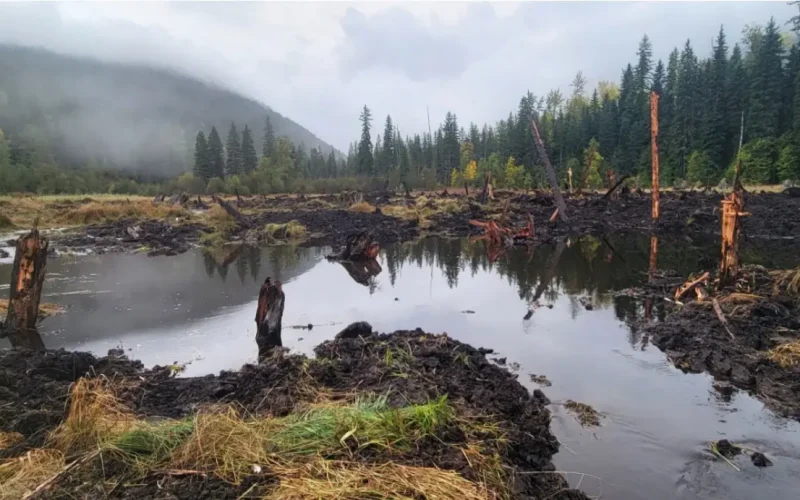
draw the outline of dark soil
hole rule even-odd
[[[711,299],[700,302],[687,298],[685,306],[677,309],[663,321],[644,326],[644,332],[650,335],[652,342],[664,352],[675,366],[686,372],[708,372],[717,379],[750,392],[777,413],[800,420],[800,365],[785,367],[767,358],[767,352],[775,346],[800,339],[800,304],[797,297],[787,296],[783,290],[773,295],[773,278],[763,267],[751,266],[743,269],[737,283],[715,295],[729,323],[733,340],[713,310]],[[660,295],[672,297],[676,288],[673,281]],[[659,295],[654,286],[645,293]],[[756,298],[736,294],[756,294]]]
[[[197,378],[170,378],[166,369],[142,370],[141,365],[118,356],[95,358],[86,353],[51,352],[36,354],[11,351],[0,352],[0,380],[6,393],[1,415],[0,429],[19,431],[28,440],[7,454],[12,456],[41,443],[45,432],[54,428],[63,417],[69,384],[83,373],[123,376],[125,383],[119,385],[121,399],[142,416],[178,417],[190,414],[203,405],[234,401],[249,413],[285,415],[303,400],[309,387],[345,392],[389,394],[391,406],[424,403],[445,393],[452,405],[472,415],[489,415],[500,421],[509,444],[499,451],[503,463],[517,472],[512,488],[514,498],[582,499],[586,496],[570,488],[559,474],[523,474],[527,471],[555,471],[551,459],[560,446],[550,431],[546,397],[538,389],[531,395],[509,372],[486,360],[484,352],[441,335],[430,335],[419,330],[377,335],[362,328],[362,336],[340,336],[315,348],[316,360],[278,350],[260,365],[247,365],[238,371]],[[246,484],[235,487],[212,478],[198,475],[168,476],[158,473],[130,486],[121,485],[109,493],[89,488],[76,477],[68,478],[62,489],[86,498],[237,498],[256,482],[267,490],[272,479],[255,475]],[[454,470],[473,480],[477,474],[461,452],[452,446],[466,440],[459,428],[454,427],[418,444],[415,450],[392,458],[395,462]],[[410,353],[392,358],[399,360],[387,365],[387,350]],[[34,412],[43,412],[46,417],[32,423]],[[368,451],[360,459],[367,461],[374,459]],[[58,497],[56,489],[49,496]]]

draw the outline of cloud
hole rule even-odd
[[[599,80],[618,81],[624,65],[635,62],[637,44],[645,32],[653,43],[654,58],[666,59],[670,50],[690,38],[698,56],[707,56],[720,23],[725,25],[730,46],[739,39],[742,27],[748,23],[766,23],[772,15],[782,24],[797,8],[773,2],[739,2],[731,4],[664,2],[581,2],[461,3],[385,2],[351,3],[258,2],[89,3],[3,3],[0,19],[0,41],[41,46],[58,52],[172,68],[222,85],[262,101],[343,150],[359,135],[358,113],[364,104],[371,106],[377,129],[389,113],[404,135],[427,130],[427,106],[434,128],[448,110],[456,112],[465,128],[470,121],[493,123],[517,107],[520,97],[528,90],[539,96],[556,87],[568,94],[569,84],[577,71],[582,70],[592,86]]]

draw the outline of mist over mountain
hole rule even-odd
[[[223,137],[232,121],[240,130],[246,125],[251,129],[259,151],[266,117],[270,117],[277,136],[286,136],[297,146],[304,143],[306,150],[314,147],[327,154],[333,148],[302,126],[261,103],[210,83],[171,71],[143,66],[103,62],[91,59],[62,55],[40,49],[0,44],[0,129],[19,147],[37,156],[48,150],[50,158],[41,159],[65,166],[93,166],[122,169],[157,176],[172,176],[192,168],[195,136],[200,129],[208,133],[213,125]]]

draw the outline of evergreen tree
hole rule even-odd
[[[659,143],[663,152],[661,155],[662,159],[661,177],[668,183],[673,183],[678,166],[677,155],[679,140],[679,131],[674,123],[676,108],[676,96],[678,92],[678,80],[679,52],[675,47],[670,54],[668,60],[663,94],[659,101]]]
[[[651,84],[650,89],[658,94],[660,98],[663,98],[665,81],[665,69],[662,61],[659,59],[654,70]],[[660,99],[659,101],[660,105],[661,103]]]
[[[275,149],[275,136],[273,128],[270,117],[267,116],[264,129],[264,136],[262,144],[262,156],[267,157],[271,156]]]
[[[241,164],[243,172],[250,173],[256,169],[258,162],[258,160],[251,131],[247,125],[245,125],[242,135],[241,146]]]
[[[686,169],[686,162],[692,149],[692,142],[696,137],[695,94],[698,75],[697,61],[689,40],[687,40],[680,57],[677,90],[675,97],[675,114],[673,122],[676,130],[675,156],[676,160],[676,176],[684,177]]]
[[[327,158],[325,177],[332,178],[337,177],[337,166],[335,154],[332,148]]]
[[[208,145],[208,151],[209,171],[211,177],[224,178],[225,174],[225,162],[223,157],[224,155],[222,143],[216,128],[212,126],[212,129],[209,135],[207,143]]]
[[[458,131],[457,118],[455,114],[448,112],[446,115],[442,131],[443,135],[442,152],[440,163],[441,163],[441,180],[446,179],[452,169],[458,169],[460,162],[460,148],[458,136]]]
[[[774,19],[771,19],[765,29],[754,60],[754,71],[751,84],[750,95],[750,107],[748,115],[747,138],[763,138],[767,139],[777,137],[780,113],[782,88],[782,55],[783,51],[780,34]]]
[[[212,176],[211,174],[208,153],[208,148],[205,136],[203,131],[199,131],[196,137],[195,151],[194,156],[194,169],[193,169],[195,177],[202,179],[206,181]]]
[[[721,26],[713,49],[713,58],[710,62],[703,87],[706,96],[704,100],[706,112],[703,122],[703,148],[719,177],[731,160],[730,152],[726,147],[731,143],[728,134],[730,130],[728,123],[727,85],[726,78],[728,73],[727,64],[727,48],[724,31]]]
[[[739,45],[735,44],[733,48],[731,56],[728,63],[727,100],[728,111],[727,116],[728,130],[726,135],[729,139],[726,149],[728,158],[734,158],[737,153],[741,125],[742,113],[746,111],[748,95],[748,77],[745,68],[741,50]]]
[[[361,139],[358,148],[357,174],[362,175],[368,176],[373,174],[373,157],[372,144],[370,135],[371,121],[371,113],[368,107],[365,105],[360,116],[362,127]]]
[[[383,137],[383,144],[381,161],[380,163],[381,171],[378,175],[387,175],[392,170],[396,162],[395,147],[394,145],[395,133],[390,114],[387,115]]]
[[[238,175],[241,171],[241,146],[238,132],[234,123],[231,124],[226,144],[226,156],[225,169],[228,176]]]

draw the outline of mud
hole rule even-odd
[[[800,303],[797,296],[791,296],[784,290],[775,290],[773,277],[762,266],[743,267],[738,282],[715,295],[731,329],[729,333],[713,310],[711,300],[700,301],[685,299],[685,305],[677,308],[661,322],[644,325],[643,331],[659,349],[665,352],[671,362],[682,371],[695,373],[708,372],[724,384],[714,384],[724,392],[729,385],[748,391],[778,414],[800,420],[800,365],[782,366],[767,356],[769,350],[784,343],[800,340]],[[659,300],[673,295],[675,290],[674,281],[669,281],[662,291],[652,285],[643,293]]]
[[[391,406],[424,403],[444,393],[455,407],[474,415],[491,415],[500,422],[509,444],[501,449],[501,461],[515,472],[512,488],[514,498],[583,499],[585,495],[569,488],[559,473],[517,473],[555,471],[551,459],[560,446],[550,431],[546,397],[538,389],[531,395],[508,371],[488,362],[484,352],[441,335],[426,334],[420,330],[375,335],[362,328],[358,336],[341,335],[316,347],[316,360],[278,350],[260,365],[245,365],[241,370],[196,378],[171,378],[167,369],[142,370],[141,365],[112,352],[108,357],[96,358],[87,353],[51,352],[39,354],[10,351],[0,353],[3,398],[0,429],[21,432],[27,441],[5,454],[12,457],[32,446],[40,445],[46,432],[55,428],[63,416],[69,384],[85,372],[95,376],[116,376],[122,400],[142,416],[187,416],[203,405],[235,401],[251,414],[285,415],[307,396],[307,390],[388,394]],[[119,485],[112,491],[101,492],[87,487],[73,476],[62,487],[85,498],[237,498],[257,481],[260,488],[269,489],[269,479],[256,476],[236,487],[208,477],[154,474],[135,485]],[[415,450],[397,457],[398,463],[437,467],[456,471],[473,480],[477,474],[463,454],[451,445],[465,441],[465,436],[457,428],[419,443]],[[46,418],[29,417],[42,411]],[[387,351],[405,355],[387,356]],[[369,453],[359,459],[370,461]]]

